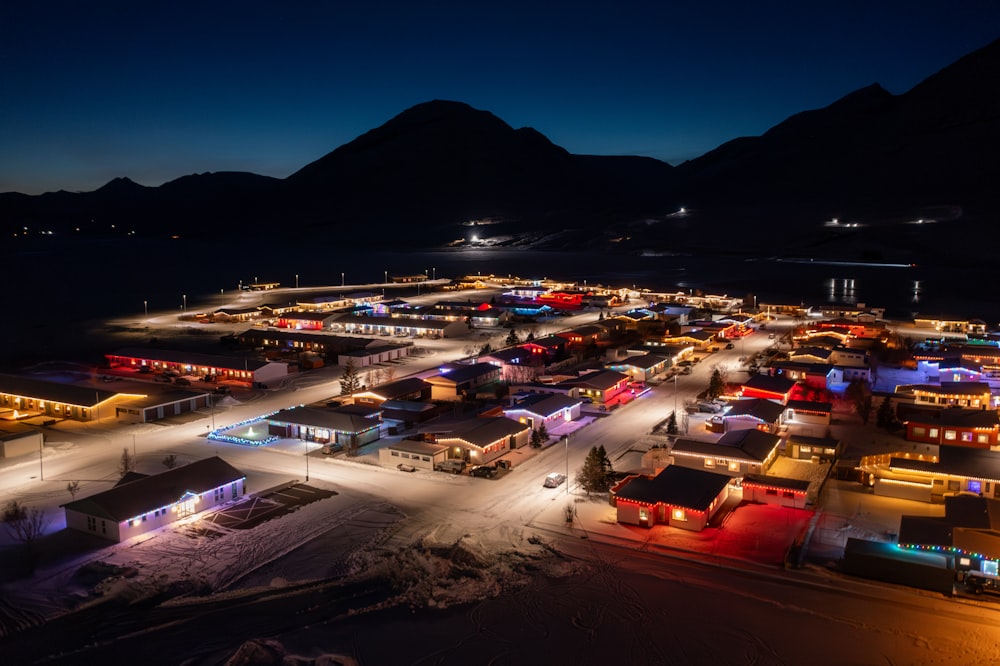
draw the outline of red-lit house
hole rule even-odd
[[[1000,418],[996,410],[966,409],[959,407],[949,407],[942,409],[903,409],[901,415],[906,428],[906,440],[911,441],[986,449],[997,445],[1000,431]]]
[[[646,527],[662,524],[693,531],[702,531],[728,498],[730,477],[706,471],[670,465],[655,476],[637,475],[627,477],[610,490],[616,507],[618,522]]]
[[[557,333],[558,336],[566,339],[571,346],[586,346],[592,344],[599,344],[608,340],[608,328],[596,325],[586,325],[567,331]]]
[[[565,353],[568,342],[565,338],[554,335],[547,336],[523,343],[521,346],[529,351],[535,357],[543,358],[545,362],[550,362]]]
[[[783,403],[787,402],[792,391],[796,385],[795,381],[781,375],[776,376],[758,374],[749,376],[747,381],[742,384],[742,397],[747,398],[761,398],[779,401]]]
[[[793,508],[804,509],[807,502],[809,481],[772,476],[748,475],[743,478],[742,485],[744,501],[755,502]]]
[[[301,311],[297,312],[287,312],[283,314],[274,321],[274,327],[301,330],[323,330],[329,328],[332,323],[339,315],[334,313],[319,311],[312,311],[308,312]]]

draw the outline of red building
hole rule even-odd
[[[909,410],[902,415],[906,430],[906,440],[952,446],[957,446],[986,449],[997,445],[1000,431],[1000,418],[996,410],[966,409],[959,407],[952,407],[936,410]]]

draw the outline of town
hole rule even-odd
[[[88,594],[105,597],[114,584],[162,596],[152,581],[171,569],[140,554],[171,542],[179,560],[211,543],[258,537],[257,552],[185,569],[182,577],[199,579],[201,595],[227,590],[355,510],[347,499],[354,491],[376,492],[406,514],[379,524],[424,540],[428,523],[454,521],[457,534],[469,531],[469,516],[532,531],[534,541],[572,537],[733,566],[792,572],[813,564],[842,576],[862,577],[961,597],[996,590],[1000,544],[992,520],[999,520],[1000,347],[983,321],[920,315],[912,321],[887,321],[882,310],[859,304],[790,305],[699,293],[654,293],[645,289],[485,275],[449,279],[427,274],[389,276],[379,284],[298,288],[255,280],[215,307],[170,313],[144,313],[112,322],[122,344],[107,349],[103,366],[58,361],[0,377],[0,496],[3,500],[10,604],[20,604],[18,581],[37,590],[52,570],[97,571]],[[440,589],[410,603],[443,607],[463,600]],[[269,528],[297,515],[302,519],[278,536]],[[15,614],[4,619],[6,635],[25,627]]]

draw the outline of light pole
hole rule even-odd
[[[295,274],[295,288],[298,289],[299,287],[299,275],[297,274]]]
[[[565,482],[566,488],[566,495],[569,496],[569,463],[568,448],[569,436],[567,433],[563,438],[565,450],[565,456],[566,478]]]
[[[345,281],[344,272],[341,272],[342,282],[342,287],[346,286],[345,285]]]
[[[39,439],[39,456],[40,476],[40,480],[44,481],[43,460],[43,446],[44,434]]]
[[[182,309],[185,313],[186,311],[186,294],[182,294]]]
[[[435,280],[436,280],[436,267],[433,267],[432,270],[432,279]]]
[[[388,284],[388,274],[387,270],[385,271],[384,272],[384,284]]]
[[[133,444],[133,460],[137,462],[136,438],[136,437],[133,433],[131,436]]]
[[[145,300],[143,301],[144,305],[144,315],[148,320],[148,302],[149,301]]]
[[[224,292],[224,288],[220,288],[220,306],[224,306],[225,302]]]
[[[308,482],[309,480],[309,457],[308,442],[304,440],[305,452],[306,470],[305,481]]]

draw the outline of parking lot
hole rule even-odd
[[[296,484],[289,486],[279,486],[261,493],[245,497],[235,503],[204,515],[192,525],[193,536],[218,537],[223,531],[251,529],[264,522],[291,512],[301,506],[337,495],[335,491],[324,490],[304,484]]]

